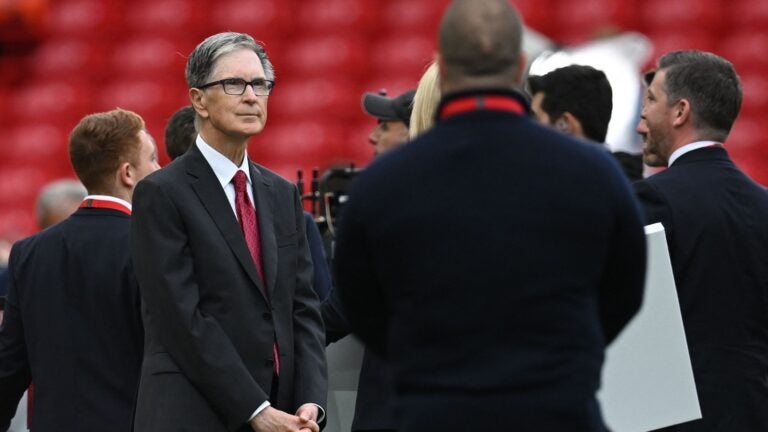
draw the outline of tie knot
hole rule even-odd
[[[238,170],[232,180],[235,187],[236,193],[240,193],[245,192],[247,183],[247,179],[246,175],[242,170]]]

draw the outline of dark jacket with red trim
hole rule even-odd
[[[0,430],[6,430],[22,395],[32,380],[35,386],[34,410],[31,422],[33,431],[130,431],[143,351],[143,330],[140,312],[140,298],[128,251],[130,216],[117,210],[97,208],[81,208],[66,220],[14,245],[9,262],[10,284],[4,319],[0,331]]]
[[[604,429],[596,398],[605,347],[637,311],[641,303],[645,264],[645,243],[638,204],[616,162],[605,151],[565,136],[528,118],[526,102],[517,92],[493,91],[448,95],[441,104],[441,112],[455,101],[475,98],[482,107],[488,96],[507,98],[522,107],[522,115],[506,109],[459,110],[418,139],[377,159],[356,181],[341,219],[335,261],[338,288],[352,327],[371,349],[386,356],[393,368],[403,419],[401,430],[505,430],[527,431],[562,430],[596,431]]]

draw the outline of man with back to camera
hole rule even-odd
[[[31,423],[34,431],[79,431],[130,430],[142,356],[143,337],[138,286],[134,277],[128,249],[132,193],[137,183],[146,175],[158,169],[156,149],[140,117],[131,112],[118,109],[109,112],[90,115],[81,120],[70,135],[69,152],[74,170],[89,192],[78,210],[66,220],[14,245],[9,263],[10,287],[6,312],[0,332],[0,430],[6,430],[22,395],[32,380],[35,386],[35,404]]]
[[[587,65],[569,65],[540,76],[529,76],[527,82],[532,96],[531,107],[534,115],[540,122],[554,127],[561,132],[592,141],[604,145],[612,112],[612,88],[604,72]],[[612,152],[613,156],[619,163],[630,181],[642,179],[643,167],[641,156],[622,152]]]
[[[434,129],[374,162],[357,179],[340,221],[335,268],[341,298],[353,328],[371,350],[384,354],[393,368],[404,431],[440,430],[599,431],[605,430],[596,397],[605,348],[640,307],[644,280],[645,244],[639,209],[629,185],[609,155],[599,149],[562,135],[531,120],[524,96],[518,92],[525,62],[521,53],[522,21],[506,0],[477,0],[451,2],[440,25],[438,58],[442,99]]]
[[[135,419],[135,431],[145,432],[177,430],[222,431],[318,431],[327,392],[323,329],[317,297],[312,289],[312,266],[305,236],[301,204],[296,186],[247,158],[248,140],[262,131],[267,119],[267,103],[274,81],[274,70],[263,47],[247,34],[227,32],[214,35],[201,42],[188,58],[186,71],[190,100],[195,110],[198,135],[195,145],[167,167],[144,180],[137,189],[131,239],[137,276],[142,292],[147,339]]]
[[[399,423],[395,404],[395,392],[393,387],[391,370],[387,363],[374,353],[366,349],[364,353],[359,376],[354,416],[351,430],[355,432],[362,431],[396,431]],[[410,122],[413,105],[414,90],[409,90],[394,99],[368,92],[363,95],[362,106],[364,111],[379,121],[369,137],[369,142],[375,146],[375,152],[377,156],[403,145],[408,141]],[[326,330],[326,342],[330,344],[348,335],[352,331],[338,295],[335,291],[322,306],[322,315]],[[385,213],[378,217],[388,217]]]
[[[700,51],[677,51],[666,54],[658,60],[657,69],[646,74],[647,89],[637,130],[644,139],[644,160],[647,165],[667,169],[635,184],[638,195],[645,209],[647,223],[661,222],[665,229],[703,419],[664,429],[670,431],[768,431],[768,317],[766,310],[768,287],[768,193],[738,169],[730,159],[724,145],[741,106],[742,90],[738,76],[730,62],[713,54]]]

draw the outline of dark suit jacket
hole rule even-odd
[[[128,251],[130,216],[115,210],[86,208],[78,210],[65,221],[14,245],[10,260],[11,281],[8,302],[0,336],[0,430],[7,428],[22,395],[32,379],[35,385],[34,414],[31,420],[34,431],[129,431],[140,372],[143,339],[139,295]]]
[[[152,174],[139,183],[134,195],[134,221],[131,238],[136,271],[145,305],[144,321],[147,335],[137,407],[135,430],[140,432],[177,430],[210,432],[243,429],[256,408],[270,397],[273,381],[273,341],[277,341],[280,354],[279,392],[272,405],[291,414],[303,403],[325,404],[327,385],[323,330],[317,297],[312,289],[312,269],[298,193],[294,185],[262,167],[250,163],[254,199],[258,217],[266,285],[267,299],[238,222],[221,186],[199,149],[194,147],[163,169]]]
[[[351,428],[351,432],[374,430],[396,430],[399,424],[395,400],[395,392],[391,368],[380,356],[366,349],[364,353],[359,375],[354,415]],[[345,316],[338,292],[334,289],[327,301],[323,302],[321,309],[326,331],[326,342],[329,344],[337,341],[351,333],[352,330]]]
[[[372,350],[386,355],[393,368],[403,419],[401,430],[556,430],[595,431],[603,428],[595,393],[599,386],[604,349],[640,307],[644,278],[645,244],[638,206],[627,181],[610,155],[597,147],[568,138],[521,115],[490,110],[465,113],[441,121],[422,137],[377,159],[356,181],[341,220],[335,258],[337,285],[352,327]],[[517,94],[497,91],[505,96],[523,101]],[[468,95],[449,95],[446,100]]]
[[[692,151],[682,156],[668,169],[635,184],[636,189],[645,209],[648,223],[661,222],[665,228],[703,419],[671,430],[720,431],[768,431],[768,192],[745,175],[734,165],[723,147],[711,147]]]

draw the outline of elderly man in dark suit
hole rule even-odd
[[[198,137],[195,145],[165,168],[144,180],[136,190],[132,245],[136,271],[145,305],[144,316],[147,339],[135,419],[136,432],[183,430],[214,432],[241,430],[271,431],[296,430],[317,431],[327,391],[324,337],[318,299],[312,288],[312,270],[298,191],[293,184],[247,159],[248,140],[262,131],[267,119],[267,100],[274,82],[273,68],[263,47],[246,34],[222,33],[210,37],[197,46],[188,59],[186,72],[190,98],[196,113]]]
[[[525,62],[520,53],[522,24],[518,14],[506,0],[453,1],[442,20],[439,39],[439,64],[442,98],[435,127],[414,141],[377,159],[356,181],[341,220],[336,255],[337,284],[352,327],[370,348],[386,356],[393,367],[405,431],[441,430],[602,431],[604,427],[596,397],[605,348],[640,307],[645,269],[645,244],[639,208],[628,183],[609,154],[532,121],[525,99],[518,91]]]
[[[144,122],[137,114],[118,110],[86,116],[70,135],[70,156],[73,167],[89,194],[74,214],[62,222],[14,245],[10,259],[10,288],[6,313],[0,332],[0,430],[6,430],[25,389],[33,380],[35,388],[34,410],[31,424],[34,431],[130,431],[135,397],[138,386],[143,344],[143,333],[138,286],[134,277],[128,250],[132,192],[136,184],[146,175],[159,168],[155,145],[144,129]]]
[[[703,419],[667,429],[677,431],[768,431],[768,192],[735,167],[723,145],[740,110],[742,91],[738,77],[732,65],[726,60],[713,54],[699,51],[677,51],[660,57],[657,69],[646,75],[647,89],[638,130],[645,140],[644,158],[647,165],[669,168],[636,184],[636,190],[645,209],[648,223],[660,222],[665,226],[670,253]]]

